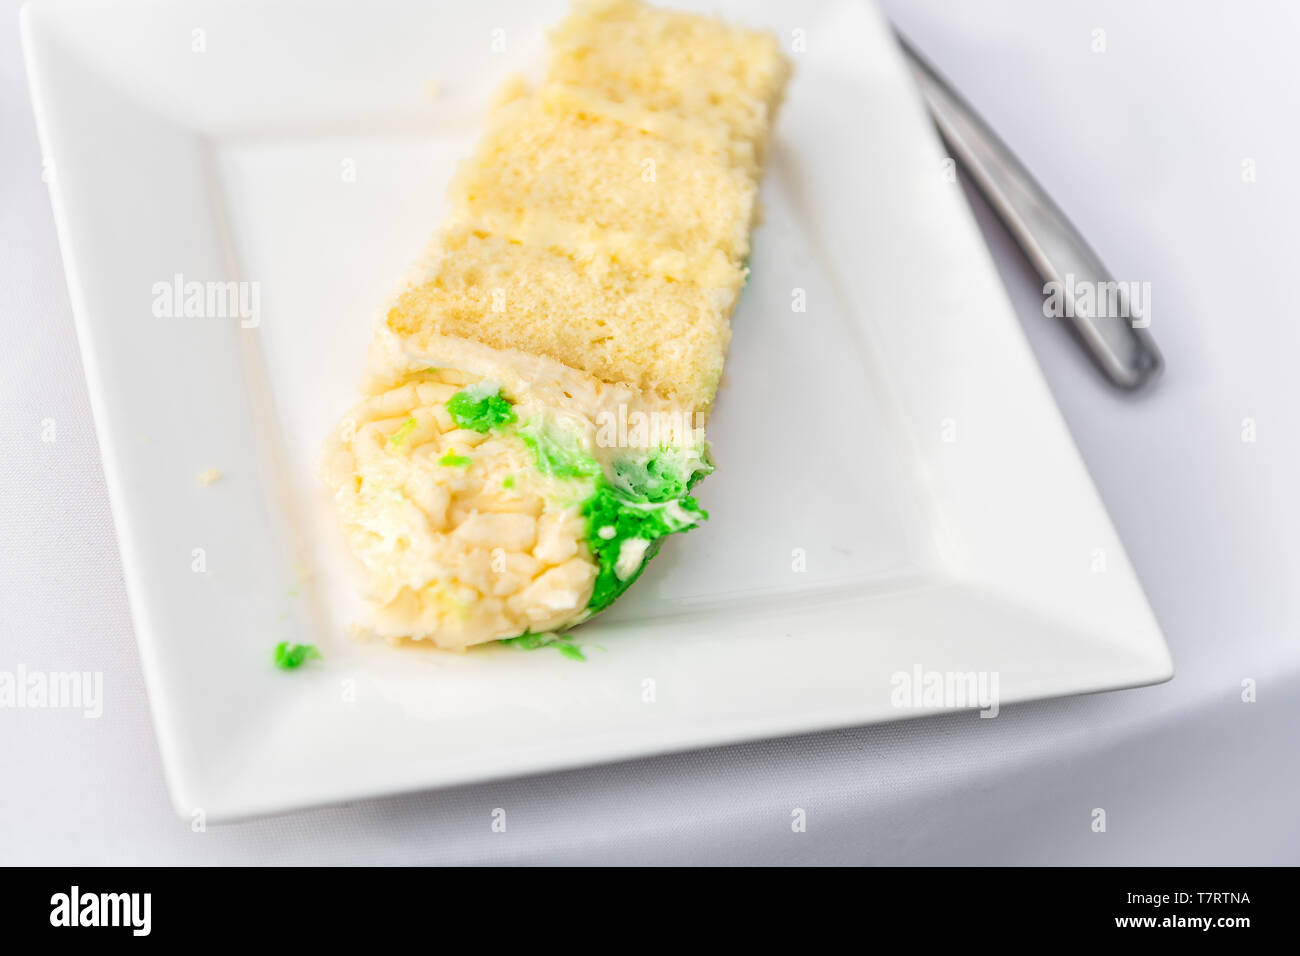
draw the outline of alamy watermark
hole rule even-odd
[[[1077,278],[1074,274],[1067,274],[1062,281],[1048,281],[1043,287],[1044,300],[1043,313],[1048,318],[1087,316],[1126,319],[1133,328],[1148,328],[1152,322],[1151,282],[1123,281],[1095,281]]]
[[[925,670],[919,662],[909,671],[898,671],[891,675],[891,705],[898,708],[917,709],[958,709],[979,708],[982,719],[996,717],[999,712],[999,673],[995,671],[945,671]]]
[[[601,410],[595,417],[596,430],[595,443],[600,448],[651,448],[700,444],[704,438],[704,417],[701,413],[629,411],[627,405],[620,403],[615,410]]]
[[[238,318],[243,328],[256,328],[260,323],[260,283],[245,281],[207,281],[187,280],[183,274],[177,272],[170,281],[155,282],[152,287],[153,300],[152,313],[157,318]]]
[[[103,672],[52,672],[29,670],[21,663],[14,671],[0,670],[0,709],[60,709],[81,710],[87,719],[98,719],[103,714]]]
[[[151,931],[151,892],[98,893],[82,891],[78,885],[72,885],[68,893],[57,893],[50,897],[51,908],[49,922],[52,927],[127,928],[136,936],[148,936]]]

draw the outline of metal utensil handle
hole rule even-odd
[[[1045,282],[1059,284],[1051,290],[1099,367],[1118,386],[1134,390],[1155,377],[1163,366],[1162,359],[1146,326],[1150,316],[1150,300],[1142,302],[1143,315],[1136,315],[1125,283],[1118,284],[1072,224],[1005,145],[902,36],[900,42],[941,135],[950,151],[1003,221]]]

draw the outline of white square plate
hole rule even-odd
[[[442,218],[444,183],[472,145],[494,88],[513,70],[535,70],[563,2],[430,3],[425,0],[195,0],[191,2],[39,0],[24,9],[24,36],[33,96],[153,712],[176,808],[218,819],[720,743],[906,717],[935,709],[896,706],[897,672],[996,674],[1001,703],[1151,683],[1171,676],[1170,656],[1122,548],[1045,386],[888,33],[872,6],[858,2],[712,2],[710,9],[781,35],[797,63],[764,187],[765,224],[756,232],[752,279],[738,307],[727,381],[710,428],[720,469],[698,491],[712,518],[704,528],[670,542],[623,602],[576,633],[589,661],[501,648],[459,656],[359,644],[346,638],[354,589],[313,463],[322,439],[355,394],[374,311]],[[183,280],[257,282],[258,319],[155,317],[155,285]],[[270,667],[271,647],[281,639],[320,645],[326,660],[289,674]],[[205,488],[195,478],[214,465],[225,477]]]

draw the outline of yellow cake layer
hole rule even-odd
[[[551,73],[536,94],[517,84],[508,88],[475,155],[463,164],[449,191],[453,212],[449,224],[430,246],[424,271],[387,312],[386,328],[402,336],[455,335],[503,349],[535,353],[606,381],[626,384],[707,414],[714,399],[729,336],[729,316],[742,286],[755,212],[759,155],[788,68],[771,36],[633,2],[581,2],[554,36]]]
[[[431,253],[428,274],[400,295],[386,316],[387,329],[418,344],[422,336],[449,335],[475,340],[493,348],[515,350],[544,356],[608,382],[634,386],[693,411],[708,411],[717,389],[730,332],[727,318],[741,282],[738,271],[733,288],[711,289],[630,270],[597,248],[580,259],[540,244],[524,244],[467,230],[452,230],[444,234],[440,248]]]
[[[535,223],[564,222],[605,231],[621,245],[628,265],[647,269],[662,249],[678,252],[686,262],[707,261],[717,253],[737,264],[747,257],[757,184],[748,172],[707,152],[617,122],[573,112],[544,98],[529,96],[498,108],[492,126],[472,160],[464,163],[449,192],[456,218],[505,237],[524,238]],[[627,236],[636,240],[629,250]]]
[[[649,7],[634,0],[580,0],[573,14],[551,34],[552,51],[548,79],[554,82],[586,88],[617,102],[635,101],[649,109],[670,112],[697,122],[727,126],[736,138],[752,142],[761,158],[770,130],[771,121],[790,69],[773,35],[735,28],[718,20]]]
[[[738,137],[724,124],[686,117],[674,112],[651,110],[634,101],[629,102],[613,100],[590,88],[548,81],[538,89],[537,96],[551,110],[564,111],[591,119],[606,120],[687,147],[718,162],[737,167],[757,179],[761,171],[754,143]]]

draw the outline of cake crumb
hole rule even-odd
[[[526,77],[521,72],[514,72],[508,76],[505,82],[498,89],[492,99],[491,104],[494,109],[526,97],[530,94],[530,85]]]
[[[198,474],[198,481],[201,486],[210,486],[222,477],[222,472],[216,468],[209,468]]]

